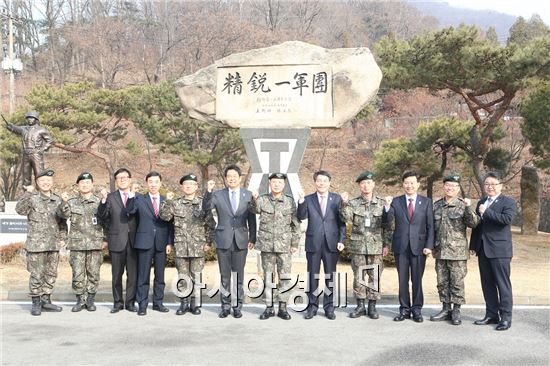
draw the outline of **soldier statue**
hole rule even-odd
[[[23,149],[22,168],[23,188],[32,184],[31,169],[36,179],[38,173],[44,171],[44,162],[43,153],[47,151],[54,141],[52,137],[46,129],[39,124],[39,114],[35,111],[29,111],[25,116],[28,125],[20,126],[9,123],[4,119],[7,129],[22,136]]]

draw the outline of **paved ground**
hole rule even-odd
[[[365,365],[548,365],[550,361],[550,307],[519,307],[515,309],[513,327],[507,332],[496,332],[493,326],[476,326],[470,323],[484,314],[481,306],[470,306],[464,309],[464,324],[460,326],[426,321],[420,325],[409,320],[399,323],[391,321],[397,309],[389,305],[380,307],[381,318],[375,321],[367,318],[351,319],[344,314],[350,309],[338,309],[336,321],[330,321],[322,315],[306,322],[300,314],[292,313],[293,319],[287,322],[277,318],[259,321],[262,306],[246,305],[241,319],[221,319],[217,318],[218,306],[206,304],[202,315],[175,316],[175,304],[170,304],[171,312],[164,314],[150,311],[145,318],[125,311],[117,314],[109,314],[109,303],[101,304],[95,313],[70,313],[70,303],[65,304],[62,313],[45,313],[39,317],[29,316],[30,303],[26,302],[1,302],[1,365],[168,365],[172,364],[269,365]],[[426,318],[437,311],[435,307],[428,307],[423,311]]]

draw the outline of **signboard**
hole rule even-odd
[[[269,65],[217,67],[216,103],[216,119],[223,121],[256,121],[261,124],[262,119],[270,122],[269,127],[294,126],[292,127],[308,126],[312,121],[319,125],[324,120],[330,121],[333,116],[332,87],[332,73],[330,65],[320,64],[305,64],[301,65]]]

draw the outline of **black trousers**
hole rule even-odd
[[[315,309],[319,308],[319,298],[320,294],[315,294],[319,286],[319,277],[321,262],[323,263],[323,269],[325,276],[325,289],[323,299],[323,307],[325,310],[334,308],[333,301],[334,296],[333,292],[334,288],[333,281],[335,281],[334,274],[336,270],[339,253],[330,251],[325,237],[321,246],[321,250],[314,252],[307,252],[306,254],[309,285],[308,297],[309,301],[309,306]]]
[[[110,254],[112,266],[112,287],[113,299],[115,306],[125,304],[126,307],[132,306],[135,302],[136,294],[137,268],[137,256],[135,250],[128,244],[123,252],[116,252],[110,251]],[[123,295],[122,278],[125,268],[126,270],[126,297],[124,302],[123,300]]]
[[[400,313],[407,314],[420,315],[424,300],[422,286],[422,279],[425,267],[426,256],[422,255],[414,256],[409,245],[404,253],[395,253],[395,257],[399,284],[399,291]],[[409,290],[409,281],[412,281],[412,306]]]
[[[481,249],[478,253],[478,262],[483,295],[486,305],[486,316],[497,319],[500,315],[501,320],[511,321],[512,317],[513,297],[510,277],[511,269],[511,258],[487,258],[483,250],[483,243]]]
[[[137,290],[136,299],[140,309],[146,309],[148,305],[148,299],[150,284],[150,280],[151,266],[154,266],[153,304],[153,305],[158,306],[162,304],[164,296],[165,284],[164,274],[167,260],[167,256],[165,251],[157,251],[155,247],[146,250],[140,249],[136,249],[137,253],[138,270],[137,277]]]
[[[230,249],[217,249],[217,254],[221,280],[221,284],[220,293],[222,308],[228,310],[231,306],[231,295],[235,287],[237,294],[237,303],[236,308],[241,309],[244,299],[243,280],[244,282],[244,270],[248,249],[239,249],[234,241]],[[237,276],[237,281],[231,287],[231,276],[232,272],[236,272]]]

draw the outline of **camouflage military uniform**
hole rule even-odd
[[[173,200],[166,200],[162,202],[159,212],[160,218],[166,221],[174,220],[174,232],[175,262],[179,276],[185,274],[194,278],[195,275],[201,273],[204,267],[204,245],[212,243],[213,229],[215,226],[215,222],[210,212],[204,207],[208,207],[207,202],[211,198],[211,193],[206,192],[205,197],[196,197],[190,200],[183,197]]]
[[[342,203],[341,213],[342,221],[352,223],[352,229],[349,248],[352,258],[352,268],[354,275],[353,288],[357,299],[380,300],[380,291],[373,290],[375,277],[374,269],[367,269],[369,287],[362,285],[364,273],[360,268],[369,265],[379,265],[378,275],[380,278],[383,268],[383,247],[388,247],[391,240],[391,235],[386,228],[385,222],[384,199],[374,195],[372,199],[369,203],[362,195],[350,200],[346,203]]]
[[[67,247],[70,251],[70,262],[73,272],[72,283],[72,287],[77,295],[95,294],[98,288],[100,277],[100,268],[103,261],[102,245],[104,240],[103,228],[98,221],[97,214],[97,209],[101,199],[93,194],[88,199],[80,195],[70,199],[66,202],[61,202],[59,209],[61,217],[66,219],[70,219],[70,231],[68,237],[68,245]]]
[[[30,273],[29,286],[30,292],[30,296],[49,296],[52,292],[57,276],[57,270],[59,258],[59,252],[60,224],[66,222],[59,217],[57,210],[61,199],[58,195],[51,193],[50,197],[38,192],[26,192],[19,200],[16,206],[16,212],[21,215],[27,216],[28,220],[28,227],[25,248],[27,252],[27,269]]]
[[[250,201],[249,210],[254,213],[260,215],[260,221],[255,248],[261,252],[262,269],[264,273],[265,284],[267,281],[267,276],[276,272],[278,277],[278,284],[277,289],[279,289],[275,294],[273,300],[278,299],[278,301],[286,303],[288,299],[292,282],[290,278],[286,279],[281,279],[291,274],[292,255],[289,248],[298,248],[300,235],[300,223],[296,215],[296,205],[293,198],[288,195],[282,195],[277,199],[271,194],[264,194]],[[281,293],[280,289],[285,289],[289,290]],[[271,306],[268,302],[266,297],[266,303]]]
[[[467,207],[462,199],[456,198],[448,204],[444,198],[434,202],[435,240],[435,250],[437,281],[437,286],[441,302],[444,303],[452,303],[461,305],[465,302],[464,279],[467,272],[467,260],[469,257],[469,251],[468,242],[466,236],[466,228],[477,226],[479,219],[473,210],[471,206]]]

